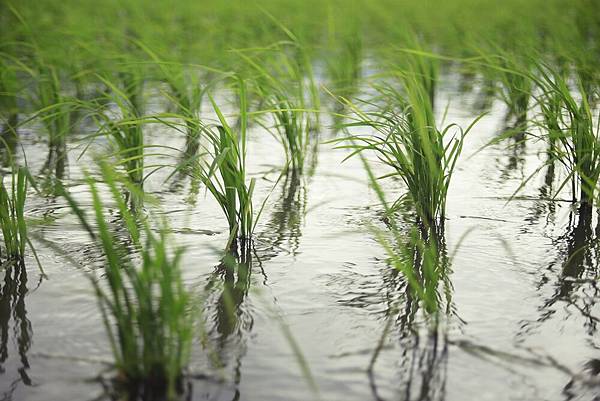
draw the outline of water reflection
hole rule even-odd
[[[226,378],[232,382],[234,389],[232,400],[239,400],[241,395],[239,389],[241,378],[242,362],[246,348],[245,342],[253,327],[254,320],[247,296],[251,284],[252,266],[253,253],[252,245],[248,243],[240,243],[233,246],[230,252],[226,255],[210,277],[205,289],[208,296],[206,304],[206,330],[209,342],[208,347],[213,357],[212,362],[215,368],[232,369],[231,377]]]
[[[28,319],[25,298],[28,292],[27,283],[27,272],[23,261],[7,264],[4,273],[4,281],[0,293],[0,379],[6,383],[11,383],[1,398],[8,401],[20,382],[27,386],[33,385],[28,373],[30,366],[27,354],[31,346],[33,333],[31,323]],[[15,351],[18,356],[18,362],[11,362],[9,348],[11,337],[16,347]]]
[[[401,340],[402,352],[399,369],[402,385],[401,399],[408,400],[441,400],[445,399],[448,357],[448,347],[447,336],[443,329],[437,328],[429,333],[415,333]]]
[[[481,85],[480,89],[475,97],[474,103],[474,107],[475,111],[481,113],[490,110],[493,104],[496,97],[496,85],[495,81],[491,78],[484,76]]]
[[[554,222],[556,217],[556,202],[552,199],[553,195],[553,184],[555,179],[556,169],[556,163],[550,152],[553,145],[551,144],[547,153],[546,170],[545,170],[543,183],[538,190],[538,198],[534,203],[529,216],[524,219],[532,225],[538,222],[543,215],[546,215],[546,222]]]
[[[557,238],[554,242],[559,251],[558,258],[551,263],[543,274],[538,287],[539,291],[551,285],[551,292],[539,308],[540,315],[536,324],[542,324],[556,314],[558,304],[563,303],[571,309],[576,310],[583,319],[586,332],[590,335],[596,334],[598,321],[594,313],[596,301],[600,296],[597,281],[599,273],[598,268],[598,262],[600,255],[598,236],[600,229],[600,221],[593,228],[594,213],[591,207],[582,204],[578,211],[570,213],[567,229],[563,235]],[[566,313],[563,318],[568,320],[572,313]],[[557,266],[561,269],[556,271]],[[600,219],[600,214],[596,214]]]
[[[186,142],[186,149],[180,157],[177,165],[177,169],[170,178],[169,191],[175,193],[182,191],[185,185],[185,181],[189,178],[188,196],[186,198],[186,202],[192,206],[196,205],[201,183],[199,171],[199,160],[198,149],[199,145],[196,140],[192,139],[193,143],[189,143],[189,136]]]
[[[283,250],[290,253],[294,258],[297,254],[302,236],[302,227],[306,213],[307,195],[307,184],[296,172],[291,172],[285,175],[283,183],[281,185],[281,192],[278,199],[273,203],[272,210],[270,217],[265,226],[265,233],[260,237],[267,241],[266,249],[261,249],[261,259],[266,260],[270,259],[276,256]]]
[[[503,182],[511,178],[513,178],[515,173],[518,173],[520,179],[524,179],[525,175],[523,170],[525,161],[526,149],[525,132],[516,126],[515,127],[507,126],[503,131],[503,136],[508,136],[510,143],[506,146],[507,156],[507,161],[503,162],[503,167],[501,167],[500,181]]]
[[[585,362],[582,373],[574,376],[563,388],[563,394],[565,397],[565,401],[575,400],[590,399],[596,401],[599,399],[598,390],[600,386],[600,360],[593,358]]]
[[[393,299],[386,313],[386,327],[377,347],[368,370],[373,396],[378,400],[382,400],[376,381],[375,367],[385,342],[391,339],[397,344],[393,352],[401,351],[396,357],[398,364],[398,400],[444,400],[446,391],[446,375],[448,359],[448,345],[446,327],[440,323],[456,313],[452,300],[452,284],[449,278],[450,269],[443,229],[433,229],[420,225],[412,228],[412,236],[399,245],[395,250],[402,260],[390,262],[395,268],[390,268],[391,274],[384,275],[385,291],[389,293],[396,293],[395,297],[388,295],[386,299]],[[397,278],[401,272],[401,280]]]
[[[57,184],[61,182],[65,177],[66,170],[68,166],[68,158],[65,143],[54,145],[49,145],[48,154],[40,171],[39,175],[41,182],[41,191],[48,196],[54,197],[58,195],[59,186]]]

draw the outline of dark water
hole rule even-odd
[[[491,111],[469,135],[449,193],[445,237],[450,261],[450,312],[435,329],[415,306],[400,275],[387,266],[384,253],[367,229],[367,224],[381,224],[377,199],[357,158],[340,164],[347,152],[320,144],[311,175],[281,180],[269,199],[257,229],[255,248],[235,272],[220,271],[218,251],[227,239],[226,224],[215,202],[201,189],[190,203],[190,183],[185,180],[178,186],[162,183],[169,171],[158,172],[146,187],[161,201],[162,207],[154,213],[167,215],[176,243],[187,248],[184,266],[184,280],[205,308],[198,317],[209,339],[196,338],[191,365],[193,400],[593,400],[600,392],[600,380],[594,375],[600,356],[597,339],[598,307],[597,215],[582,216],[570,202],[546,200],[564,176],[557,167],[553,181],[544,169],[514,200],[506,202],[518,186],[545,160],[544,146],[533,142],[511,147],[509,141],[477,151],[503,130],[505,108],[494,102]],[[0,271],[0,400],[101,400],[105,391],[98,377],[109,377],[111,357],[90,283],[85,273],[100,267],[101,257],[61,199],[31,195],[26,214],[46,221],[31,230],[48,279],[43,280],[33,259],[27,259],[25,265]],[[21,144],[34,173],[46,168],[64,176],[76,198],[89,203],[89,194],[81,180],[94,150],[101,150],[102,143],[78,160],[82,147],[75,135],[69,145],[67,166],[57,166],[33,126],[21,130]],[[272,170],[283,162],[279,145],[265,132],[255,128],[251,133],[248,163],[257,183],[259,201],[271,191],[278,174]],[[476,114],[472,110],[473,96],[461,96],[451,84],[442,88],[438,101],[440,119],[450,98],[447,121],[467,126]],[[147,142],[183,147],[184,139],[174,139],[159,127],[147,129]],[[233,316],[224,312],[224,291],[231,295],[236,308]],[[389,194],[401,192],[401,184],[390,180],[384,184]]]

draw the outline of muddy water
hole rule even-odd
[[[281,180],[272,192],[258,226],[254,252],[234,275],[218,271],[219,250],[227,239],[226,226],[218,208],[201,187],[198,194],[190,197],[190,183],[184,180],[178,185],[162,184],[169,171],[159,171],[146,186],[163,204],[155,213],[167,215],[176,243],[187,248],[183,269],[186,284],[205,305],[198,317],[208,340],[196,339],[191,366],[192,400],[463,400],[535,400],[592,399],[599,391],[594,377],[586,368],[600,358],[596,336],[598,317],[595,217],[582,220],[569,202],[546,200],[551,192],[543,170],[513,201],[507,202],[516,189],[546,158],[542,144],[511,145],[510,141],[480,149],[504,129],[505,107],[495,102],[491,111],[469,135],[450,190],[445,237],[451,259],[451,311],[434,330],[421,313],[415,312],[403,280],[385,263],[385,255],[367,229],[367,223],[381,225],[378,203],[358,159],[339,164],[347,153],[322,144],[309,176]],[[6,400],[101,400],[105,392],[99,377],[110,377],[110,353],[87,274],[100,266],[102,259],[61,199],[31,195],[27,215],[46,220],[35,228],[36,245],[48,278],[43,280],[32,258],[21,268],[11,268],[0,272],[0,398]],[[264,199],[271,191],[278,175],[272,170],[283,163],[279,146],[270,135],[256,128],[251,133],[249,152],[250,171],[258,180],[258,199]],[[467,126],[473,118],[473,97],[459,94],[451,75],[439,94],[440,119],[450,99],[447,121]],[[89,153],[80,158],[82,134],[71,139],[65,178],[76,197],[89,205],[83,170],[92,166]],[[21,130],[21,143],[33,172],[42,170],[48,149],[38,141],[37,126]],[[183,142],[161,128],[147,129],[147,142],[183,147]],[[236,307],[233,318],[223,312],[223,291],[231,293]],[[402,190],[399,183],[390,180],[384,185],[390,195]],[[562,178],[557,167],[554,189]]]

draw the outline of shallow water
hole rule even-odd
[[[421,314],[411,314],[406,284],[386,263],[384,253],[366,227],[371,224],[381,225],[378,203],[358,158],[341,163],[348,152],[320,144],[312,175],[280,181],[269,199],[257,228],[255,248],[244,268],[230,275],[218,272],[219,250],[227,240],[227,227],[215,202],[201,188],[194,204],[188,201],[190,183],[184,181],[179,189],[163,183],[169,172],[161,170],[145,188],[159,199],[163,207],[153,212],[167,215],[177,244],[186,247],[183,278],[199,299],[207,299],[201,319],[208,336],[207,348],[202,348],[198,335],[191,364],[192,400],[466,400],[589,400],[599,393],[598,381],[584,367],[600,358],[596,336],[598,318],[596,220],[582,222],[569,202],[545,200],[551,192],[544,184],[544,169],[515,199],[508,201],[516,189],[545,159],[543,146],[535,143],[509,147],[510,141],[480,149],[503,130],[505,110],[500,103],[494,103],[490,112],[468,136],[451,187],[447,204],[446,241],[451,260],[451,312],[434,331]],[[43,280],[33,259],[27,259],[25,268],[0,271],[0,400],[101,400],[106,393],[98,377],[110,377],[110,352],[87,274],[102,265],[100,255],[61,199],[30,195],[27,215],[47,220],[34,229],[36,246],[48,278]],[[258,180],[257,199],[265,199],[278,178],[273,168],[283,163],[279,146],[264,130],[252,129],[248,157],[251,172]],[[459,93],[450,74],[438,97],[439,117],[451,99],[446,120],[466,127],[476,114],[470,108],[473,98]],[[89,152],[80,159],[82,134],[74,135],[70,144],[65,179],[75,197],[89,204],[89,195],[82,181],[85,168],[92,166]],[[34,173],[41,170],[48,152],[32,126],[21,131],[21,144]],[[161,128],[148,129],[147,142],[183,147],[183,139],[174,139]],[[222,306],[223,291],[231,291],[236,305],[235,319],[225,315]],[[389,195],[402,190],[402,184],[389,180],[384,184]],[[377,345],[381,348],[372,368],[368,369]],[[301,357],[311,373],[302,372]],[[554,189],[561,179],[557,169]],[[323,131],[321,140],[332,136]],[[214,358],[223,366],[216,369]]]

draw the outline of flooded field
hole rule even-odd
[[[348,153],[324,142],[334,134],[324,129],[308,175],[301,177],[287,176],[279,181],[276,168],[286,161],[271,149],[278,147],[274,138],[258,126],[250,128],[248,173],[257,179],[257,198],[263,199],[270,193],[252,248],[234,272],[219,268],[220,249],[228,236],[217,206],[202,188],[190,199],[190,179],[184,179],[176,186],[167,180],[169,170],[159,172],[146,184],[146,191],[159,199],[161,207],[152,211],[167,218],[176,243],[186,248],[182,271],[185,283],[203,309],[196,311],[207,337],[196,336],[190,366],[191,400],[415,399],[458,400],[473,397],[486,400],[592,399],[597,392],[597,306],[596,216],[585,221],[571,202],[548,199],[551,184],[542,173],[515,199],[508,201],[524,179],[539,166],[545,150],[534,142],[508,147],[506,142],[480,149],[502,132],[506,110],[497,101],[468,137],[449,192],[445,238],[449,255],[447,309],[436,328],[424,318],[400,273],[387,264],[385,255],[369,230],[367,224],[383,225],[379,204],[358,158],[341,163]],[[25,258],[25,266],[9,266],[2,272],[1,317],[2,394],[9,400],[100,399],[108,396],[102,384],[110,372],[110,349],[87,273],[102,266],[102,257],[61,198],[34,195],[28,200],[27,215],[42,222],[33,229],[37,251],[47,277],[43,278],[33,258]],[[84,170],[94,167],[87,154],[79,159],[84,132],[68,141],[63,180],[84,206],[91,206],[89,189],[83,181]],[[471,99],[446,83],[439,92],[440,105],[451,101],[446,117],[459,124],[468,124],[473,117],[468,105]],[[38,141],[34,126],[20,131],[20,145],[32,171],[42,171],[47,160],[47,145]],[[161,127],[148,134],[146,142],[181,147]],[[388,180],[386,190],[395,191],[399,184]],[[232,312],[224,306],[227,295],[233,303]],[[109,221],[118,221],[116,213],[109,208]],[[451,74],[442,82],[453,82]]]
[[[101,6],[75,1],[26,0],[0,4],[0,401],[84,400],[155,401],[398,400],[600,400],[599,306],[600,206],[600,23],[597,0],[505,1],[454,0],[446,2],[335,0],[156,2],[112,0]]]

